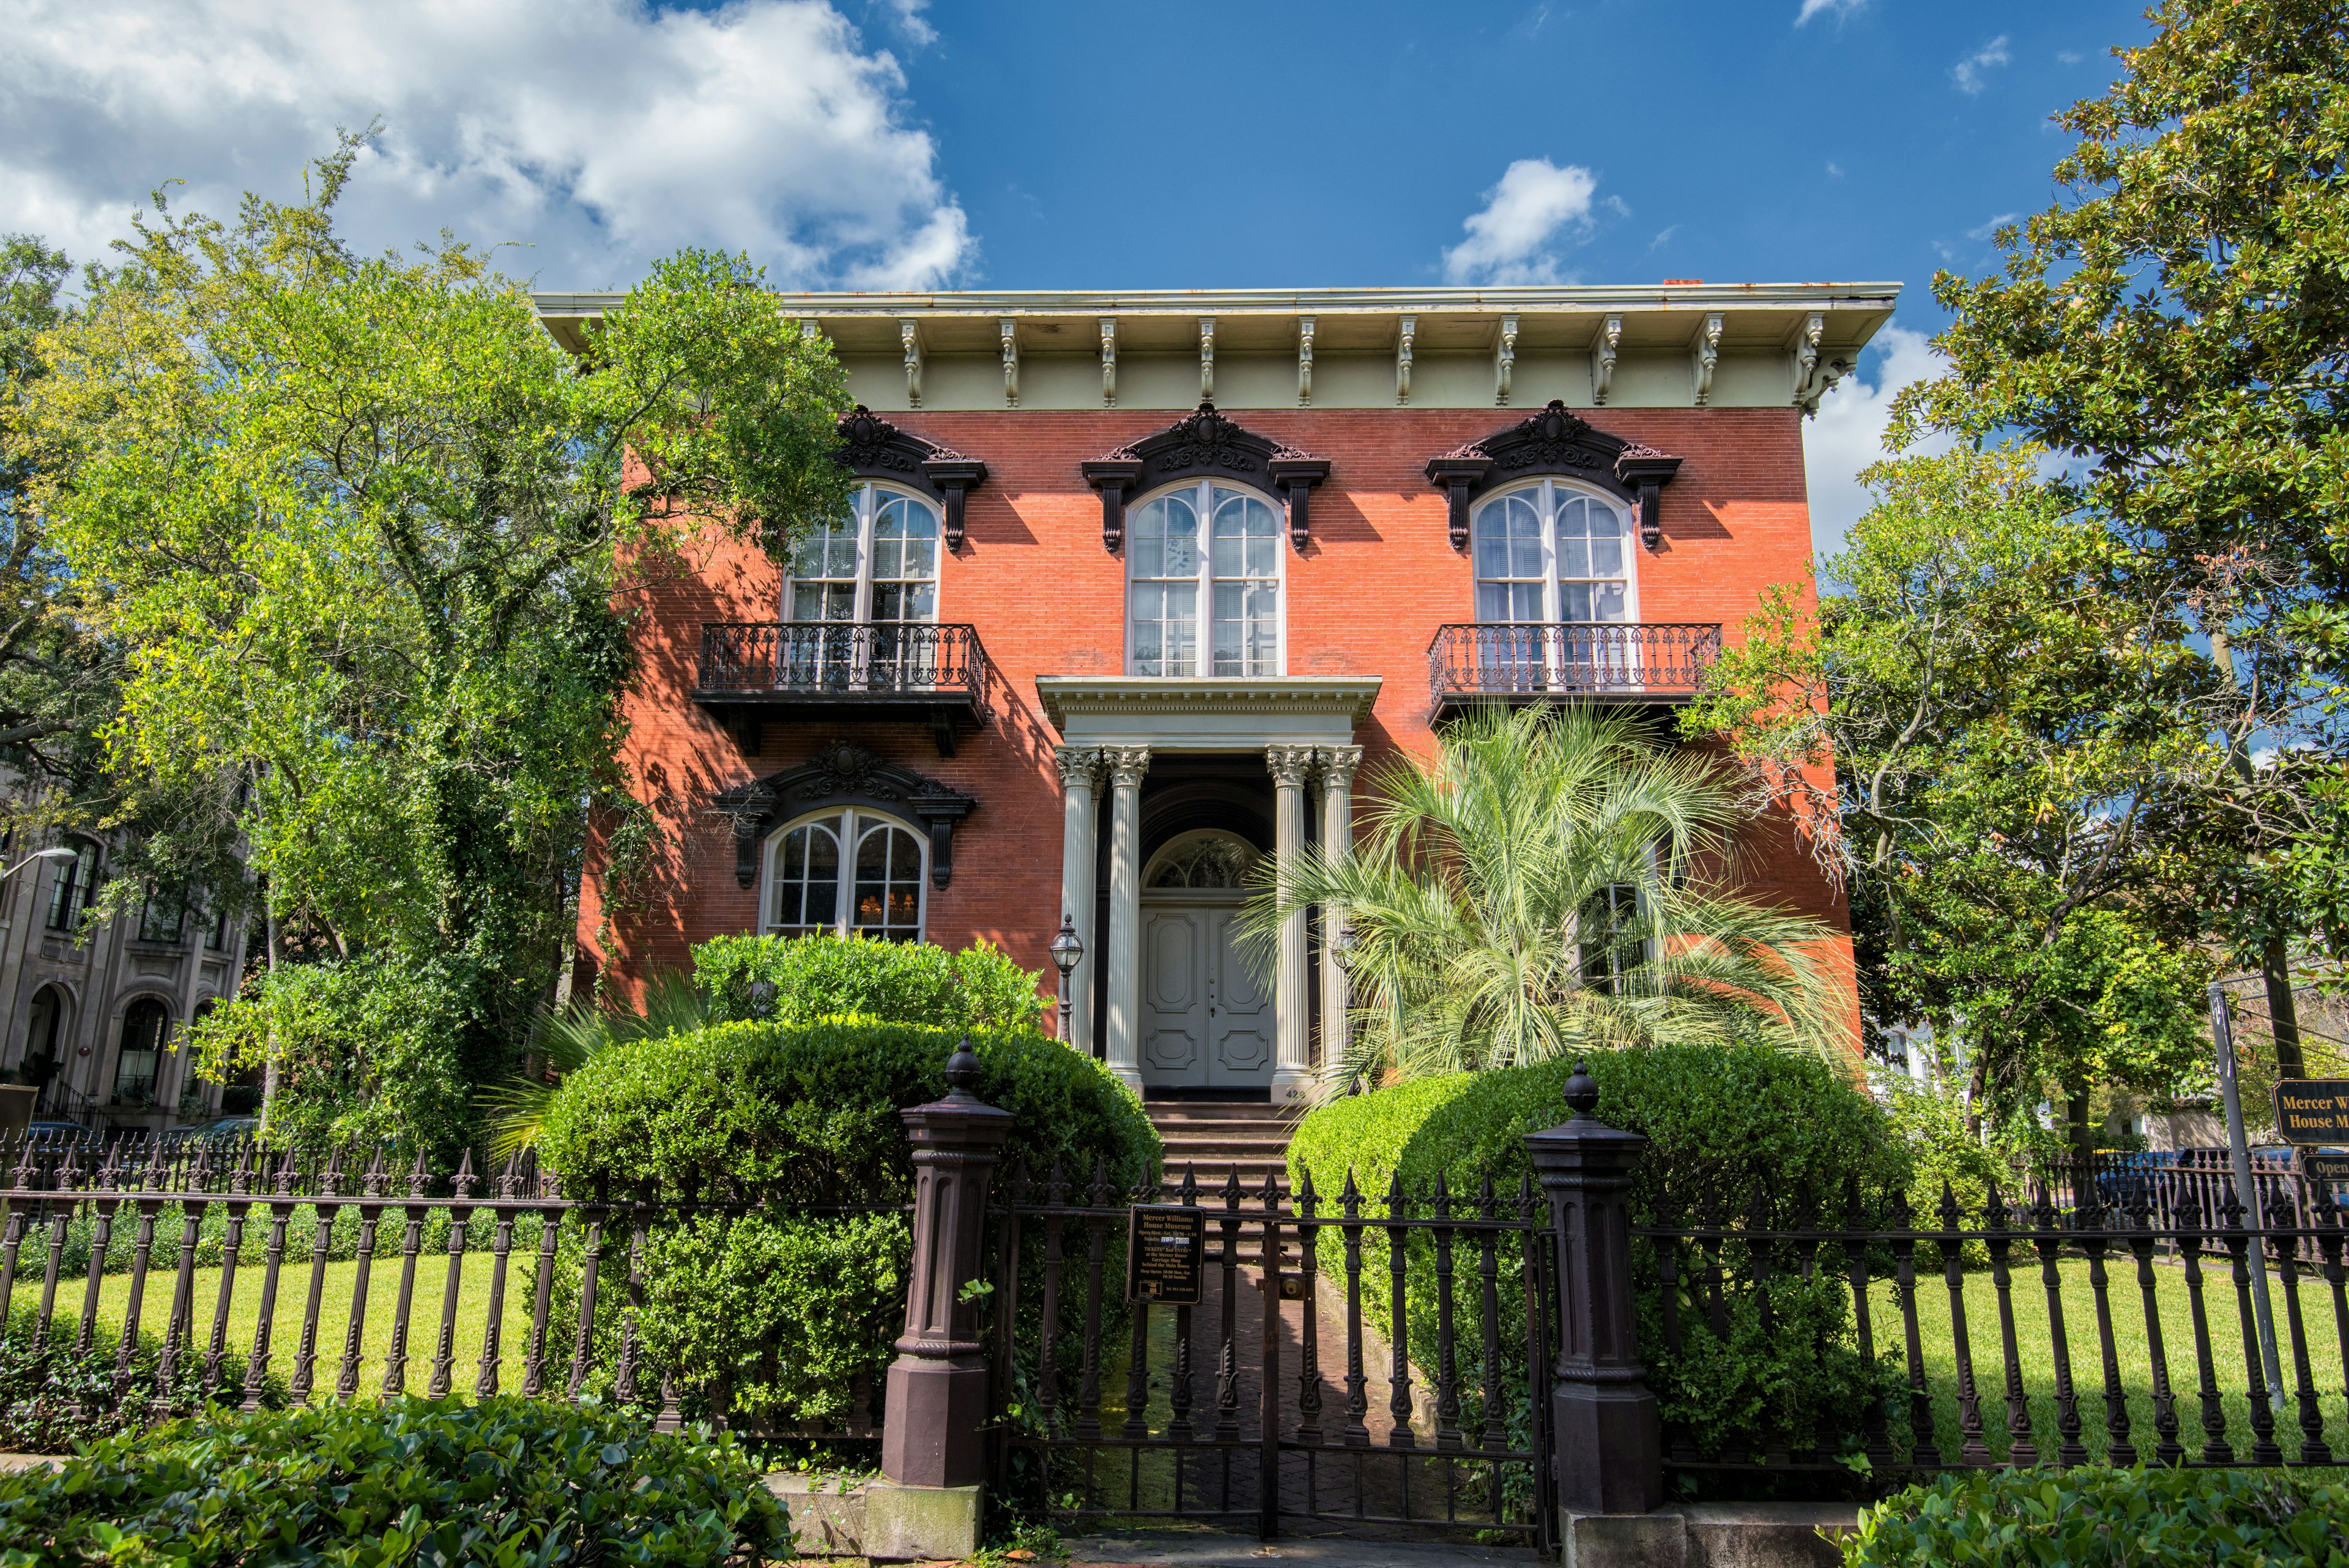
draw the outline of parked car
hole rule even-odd
[[[255,1136],[262,1127],[259,1116],[240,1116],[216,1117],[207,1121],[168,1129],[161,1137],[164,1147],[171,1148],[199,1143],[216,1143]]]
[[[27,1129],[30,1134],[54,1141],[84,1134],[88,1130],[79,1124],[69,1120],[48,1118],[43,1118],[31,1121]]]

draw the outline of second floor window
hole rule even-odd
[[[859,486],[846,514],[802,538],[792,550],[785,595],[786,616],[793,622],[926,623],[936,620],[940,521],[938,512],[922,498],[872,484]]]
[[[140,939],[146,942],[175,944],[181,940],[186,916],[186,900],[182,893],[173,889],[156,888],[150,889],[145,902],[140,922]]]
[[[1560,482],[1544,481],[1505,493],[1485,502],[1475,514],[1474,535],[1477,620],[1485,625],[1579,624],[1626,622],[1633,618],[1635,607],[1626,518],[1609,503]]]
[[[96,846],[85,841],[68,841],[67,846],[76,851],[74,859],[56,862],[47,923],[49,929],[61,931],[76,930],[94,889],[97,868]]]
[[[1156,497],[1133,510],[1128,539],[1130,672],[1145,676],[1264,676],[1282,674],[1282,522],[1272,504],[1250,493],[1204,481]]]

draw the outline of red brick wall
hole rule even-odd
[[[1039,711],[1034,680],[1043,674],[1120,674],[1123,667],[1123,560],[1102,549],[1100,504],[1077,464],[1166,426],[1164,411],[916,412],[894,417],[903,427],[986,461],[990,477],[968,503],[966,545],[941,565],[939,619],[974,624],[996,669],[991,726],[940,759],[923,727],[771,723],[755,760],[688,700],[702,621],[775,618],[781,573],[752,548],[728,546],[631,597],[645,609],[628,762],[668,838],[642,908],[616,914],[606,931],[594,877],[583,903],[582,944],[630,992],[651,964],[682,965],[690,943],[753,926],[756,891],[737,886],[730,826],[706,805],[713,792],[793,765],[836,733],[977,796],[979,805],[957,831],[952,886],[930,893],[927,935],[951,947],[985,936],[1037,970],[1058,919],[1061,824],[1051,729]],[[1311,499],[1312,541],[1288,559],[1288,668],[1292,675],[1378,674],[1385,684],[1360,737],[1372,763],[1389,749],[1430,750],[1425,649],[1440,623],[1474,619],[1471,566],[1449,543],[1445,498],[1423,479],[1425,460],[1524,418],[1508,410],[1312,410],[1241,412],[1243,425],[1330,460],[1331,476]],[[1791,409],[1597,410],[1599,428],[1684,457],[1677,477],[1662,493],[1661,548],[1637,552],[1640,618],[1655,622],[1721,622],[1731,638],[1765,585],[1809,580],[1810,543],[1798,413]],[[1847,928],[1846,911],[1784,823],[1754,833],[1745,866],[1755,893]]]

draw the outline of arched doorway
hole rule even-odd
[[[16,1068],[19,1080],[45,1092],[60,1069],[69,1001],[62,990],[54,984],[45,984],[36,992],[30,1007],[25,1049]]]
[[[113,1103],[125,1106],[151,1105],[157,1091],[170,1013],[162,1002],[152,997],[141,997],[132,1002],[123,1013],[112,1096]]]
[[[1247,841],[1226,830],[1209,828],[1181,833],[1158,850],[1145,869],[1141,901],[1142,991],[1140,1069],[1147,1092],[1230,1096],[1269,1096],[1276,1054],[1272,996],[1238,950],[1237,925],[1257,851]]]

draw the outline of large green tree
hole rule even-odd
[[[1937,276],[1935,293],[1954,318],[1935,344],[1951,361],[1948,375],[1907,392],[1896,409],[1895,441],[1937,429],[1971,440],[2017,434],[2049,447],[2067,467],[2054,491],[2127,546],[2114,593],[2184,619],[2209,675],[2193,692],[2191,720],[2224,766],[2190,770],[2196,788],[2170,842],[2206,871],[2196,890],[2214,928],[2239,958],[2264,971],[2280,1055],[2298,1059],[2290,971],[2295,943],[2349,939],[2349,858],[2344,856],[2344,676],[2349,670],[2349,6],[2341,0],[2166,0],[2149,12],[2153,40],[2119,53],[2124,71],[2109,90],[2055,117],[2079,140],[2054,171],[2064,193],[2050,208],[1998,234],[2006,265],[1994,277]]]
[[[2038,477],[2038,452],[1960,450],[1879,463],[1863,474],[1878,499],[1821,574],[1830,587],[1814,615],[1793,591],[1774,591],[1711,672],[1706,694],[1682,715],[1690,732],[1723,734],[1778,795],[1795,799],[1821,861],[1852,888],[1862,993],[1869,1023],[1926,1017],[1945,1032],[1961,1023],[1981,1105],[1996,1116],[2032,1105],[2051,1084],[2084,1116],[2091,1085],[2122,1081],[2165,1092],[2193,1062],[2200,961],[2197,866],[2176,854],[2178,824],[2223,763],[2193,717],[2214,679],[2177,610],[2130,597],[2131,551]]]
[[[43,334],[10,446],[31,472],[25,496],[85,592],[84,618],[127,652],[120,715],[106,734],[114,771],[145,794],[216,803],[189,831],[240,833],[274,914],[319,933],[342,961],[419,988],[419,1009],[449,1023],[395,1069],[450,1085],[432,1106],[385,1121],[365,1038],[287,1088],[343,1106],[329,1128],[442,1141],[471,1125],[471,1086],[505,1076],[555,969],[589,818],[632,811],[620,764],[621,692],[631,672],[626,605],[644,575],[710,528],[781,542],[843,503],[847,480],[831,457],[843,381],[827,349],[782,322],[747,261],[688,250],[657,265],[574,361],[541,330],[526,291],[449,239],[409,255],[356,254],[331,223],[359,140],[347,138],[301,205],[248,197],[233,223],[156,208],[75,314]]]

